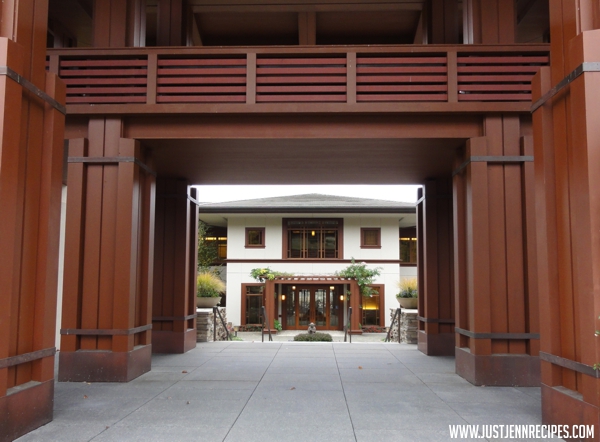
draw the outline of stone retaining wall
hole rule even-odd
[[[402,309],[400,316],[400,323],[396,322],[391,330],[390,337],[391,342],[398,342],[398,325],[400,329],[400,343],[417,344],[418,320],[417,321],[418,310],[414,309]],[[393,320],[396,309],[390,309],[390,320]]]
[[[213,325],[213,320],[214,316],[212,308],[202,308],[197,310],[197,342],[211,342],[214,340]],[[227,339],[227,334],[218,316],[217,317],[217,341],[222,341]],[[218,309],[225,322],[227,325],[226,308],[223,307]]]

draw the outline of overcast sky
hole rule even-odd
[[[346,196],[405,202],[416,202],[418,186],[396,185],[292,185],[275,186],[271,185],[247,185],[243,186],[235,185],[206,185],[204,186],[196,186],[199,190],[198,200],[202,202],[220,202],[244,200],[270,197],[316,193],[331,195]]]

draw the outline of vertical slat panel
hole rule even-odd
[[[115,288],[115,263],[120,257],[116,252],[117,242],[116,234],[117,222],[117,197],[120,191],[118,178],[120,165],[114,164],[106,164],[102,166],[103,180],[102,184],[103,190],[101,204],[101,231],[99,279],[98,322],[98,328],[107,329],[115,328],[113,321],[113,314],[115,307],[114,298]],[[121,134],[121,121],[107,118],[105,122],[103,157],[117,157],[119,153],[119,141]],[[109,350],[113,347],[113,338],[109,336],[98,336],[98,349]]]
[[[507,330],[511,333],[526,333],[526,321],[525,314],[527,306],[525,298],[525,285],[526,265],[524,253],[526,251],[523,200],[525,185],[522,180],[523,164],[504,164],[505,210],[506,236],[507,302]],[[517,156],[521,154],[520,143],[520,125],[519,118],[515,116],[503,116],[503,125],[504,156]],[[526,341],[508,341],[509,350],[510,354],[526,354]]]
[[[466,167],[466,178],[468,183],[466,204],[467,280],[469,330],[481,333],[488,333],[492,331],[490,314],[491,310],[490,273],[490,258],[488,253],[479,253],[479,251],[487,251],[491,250],[490,237],[490,214],[488,202],[489,194],[489,180],[487,163],[473,162]],[[469,140],[467,147],[467,157],[487,154],[487,137],[483,137]],[[479,355],[491,355],[492,346],[489,339],[470,339],[470,352]]]
[[[246,81],[246,104],[256,104],[256,53],[248,53],[247,56]]]
[[[457,53],[454,51],[449,51],[447,54],[448,80],[447,79],[448,89],[448,102],[453,103],[458,102],[458,90]]]
[[[85,232],[85,225],[87,182],[86,166],[82,163],[68,163],[68,185],[71,189],[67,194],[66,231],[71,233],[65,237],[65,253],[63,291],[62,320],[61,329],[76,329],[81,327],[81,322],[83,286],[83,267]],[[88,146],[87,139],[71,139],[69,143],[69,155],[73,157],[88,157]],[[76,351],[79,347],[78,337],[74,335],[62,335],[60,346],[63,351]]]
[[[526,273],[527,277],[525,289],[525,302],[528,307],[525,311],[526,315],[525,322],[528,327],[527,332],[540,330],[540,314],[538,273],[537,236],[537,230],[535,212],[536,208],[535,181],[535,168],[533,162],[527,162],[523,165],[522,176],[522,180],[525,186],[524,199],[524,220],[526,224],[525,234],[526,254],[525,260],[526,264]],[[529,135],[521,138],[521,155],[528,156],[534,156],[533,136]],[[533,356],[538,356],[540,349],[540,340],[531,340],[527,351]]]
[[[468,318],[468,311],[469,303],[467,283],[467,248],[466,225],[466,189],[464,173],[458,173],[453,178],[452,190],[453,198],[453,210],[454,270],[455,316],[455,326],[462,329],[468,329],[469,325]],[[467,337],[457,333],[455,337],[455,346],[459,348],[467,347]],[[464,161],[463,155],[457,155],[455,160],[453,169],[456,170]]]
[[[183,317],[187,311],[187,301],[189,290],[189,273],[190,269],[188,264],[189,252],[191,245],[189,239],[190,232],[188,224],[190,216],[189,211],[190,210],[187,198],[188,192],[188,186],[187,182],[182,180],[177,182],[176,191],[172,198],[176,206],[175,210],[174,249],[174,253],[173,260],[174,264],[173,307],[173,316]],[[180,320],[173,321],[173,332],[182,333],[186,331],[185,322]]]
[[[64,115],[46,103],[44,118],[44,132],[48,135],[44,138],[42,152],[42,169],[40,179],[41,188],[40,197],[40,217],[47,222],[39,222],[38,266],[36,270],[36,298],[34,336],[33,350],[55,347],[57,296],[57,277],[59,267],[56,255],[60,245],[60,227],[64,147]],[[54,357],[40,360],[33,362],[33,379],[40,382],[54,378]],[[64,86],[55,74],[47,73],[45,91],[60,102],[64,102],[65,94]]]
[[[346,63],[347,69],[347,104],[355,104],[357,101],[356,97],[357,89],[357,76],[356,72],[357,64],[357,55],[354,51],[347,54],[347,59]]]
[[[114,266],[114,291],[112,295],[114,307],[112,312],[113,328],[120,329],[128,329],[134,327],[136,304],[137,269],[138,257],[137,237],[140,205],[139,194],[136,190],[139,186],[139,166],[132,162],[121,162],[118,166],[116,181],[118,185],[117,193],[114,197],[116,204],[115,216],[118,221],[114,233],[116,242],[115,249],[116,255],[122,260],[122,264]],[[122,157],[139,157],[136,147],[137,141],[129,139],[119,139],[117,143],[117,156]],[[127,352],[133,350],[133,335],[113,336],[112,351],[117,352]]]
[[[146,104],[156,104],[157,94],[157,81],[158,57],[156,53],[148,54],[148,62],[147,81],[147,85]]]
[[[494,313],[491,317],[491,331],[497,333],[506,333],[508,329],[507,316],[508,312],[507,299],[507,281],[506,230],[505,199],[504,164],[487,164],[488,188],[487,205],[489,213],[489,248],[485,249],[489,255],[490,267],[489,295],[491,304],[489,314]],[[487,155],[502,156],[504,148],[502,116],[485,116],[484,127],[488,149]],[[506,341],[494,340],[492,344],[492,353],[508,353],[508,345]]]
[[[83,282],[82,317],[81,328],[98,329],[99,293],[100,261],[102,208],[103,186],[103,165],[91,165],[86,167],[87,171],[87,183],[85,199],[86,203],[84,251],[83,262]],[[105,119],[92,119],[89,123],[88,133],[89,139],[89,156],[94,157],[102,157],[104,153]],[[81,349],[88,350],[97,350],[97,338],[93,336],[81,336]]]

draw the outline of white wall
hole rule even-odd
[[[293,273],[297,275],[329,275],[347,267],[349,263],[322,263],[295,261],[282,261],[282,219],[290,217],[324,217],[320,214],[299,216],[295,215],[260,215],[256,216],[232,215],[228,216],[228,260],[274,260],[263,262],[246,262],[240,263],[230,262],[227,266],[227,319],[237,325],[241,323],[241,283],[257,283],[250,275],[251,269],[259,267],[268,267],[277,271]],[[343,236],[344,248],[344,259],[348,260],[354,257],[355,261],[370,260],[399,260],[398,217],[352,216],[344,218]],[[369,268],[382,267],[381,275],[373,282],[377,284],[385,284],[385,311],[380,313],[386,317],[386,325],[389,325],[389,308],[397,308],[396,294],[400,277],[400,269],[397,263],[391,264],[369,264]],[[361,227],[381,227],[381,249],[360,249],[360,231]],[[245,227],[265,227],[265,248],[245,248]],[[416,267],[402,269],[408,275],[416,274]],[[344,215],[327,215],[331,218],[342,218]]]

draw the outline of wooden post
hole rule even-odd
[[[420,276],[419,295],[419,322],[418,345],[419,350],[428,355],[454,355],[454,305],[452,223],[452,198],[450,180],[446,179],[427,180],[424,189],[424,195],[419,200],[417,212],[417,236],[421,249],[419,272]]]
[[[361,318],[362,294],[360,293],[360,289],[356,280],[350,280],[349,282],[351,295],[350,300],[350,305],[352,308],[352,314],[350,328],[350,334],[362,334],[362,331],[359,324],[360,324]]]
[[[150,220],[154,218],[154,177],[149,159],[142,153],[138,141],[121,138],[121,122],[117,119],[91,119],[89,126],[89,141],[81,140],[72,143],[69,160],[70,168],[68,183],[72,191],[68,194],[65,254],[65,274],[63,300],[61,355],[59,369],[59,380],[64,381],[126,382],[150,370],[151,326],[148,320],[151,302],[154,225]]]
[[[154,267],[153,320],[152,352],[157,353],[184,353],[196,347],[196,329],[195,325],[196,301],[195,288],[197,239],[197,207],[188,197],[189,187],[187,181],[183,180],[159,178],[157,182]]]
[[[263,331],[263,333],[267,333],[271,330],[271,334],[276,333],[276,331],[274,328],[274,319],[276,319],[275,298],[275,282],[271,280],[267,280],[265,283],[264,304],[265,309],[267,317],[264,321],[268,321],[266,327]]]
[[[532,307],[537,307],[535,286],[526,281],[536,272],[528,272],[529,264],[525,259],[528,249],[536,245],[531,237],[526,241],[527,219],[523,214],[527,182],[523,181],[524,163],[532,161],[531,157],[521,156],[520,128],[518,119],[510,116],[486,117],[484,125],[486,136],[469,140],[463,157],[456,163],[461,165],[455,170],[454,185],[455,262],[456,312],[456,331],[461,336],[456,338],[456,372],[476,385],[509,385],[532,386],[539,385],[539,359],[536,342],[540,338],[536,312],[531,312]]]
[[[516,18],[515,2],[508,2],[501,0],[465,0],[463,3],[463,39],[465,44],[511,44],[516,42]]]
[[[64,114],[56,107],[6,74],[0,77],[0,246],[3,257],[0,261],[0,373],[0,408],[4,417],[0,421],[0,441],[13,440],[52,420],[53,410],[56,304],[64,126]],[[34,89],[45,93],[59,103],[65,103],[64,84],[52,73],[45,73],[45,59],[48,6],[46,1],[25,1],[4,3],[0,12],[0,64],[9,74],[11,70],[30,82]]]
[[[545,424],[564,425],[595,425],[596,438],[600,428],[600,380],[592,366],[600,360],[598,340],[593,333],[599,328],[600,302],[599,278],[600,252],[600,208],[598,201],[600,169],[597,148],[600,141],[596,128],[600,110],[598,88],[599,72],[586,72],[571,81],[568,86],[535,110],[533,120],[536,196],[538,244],[537,254],[540,314],[542,375],[542,419]],[[543,68],[534,80],[533,103],[543,98],[546,93],[584,63],[600,61],[600,31],[593,29],[600,24],[600,12],[595,2],[570,0],[565,2],[551,2],[551,69]]]

